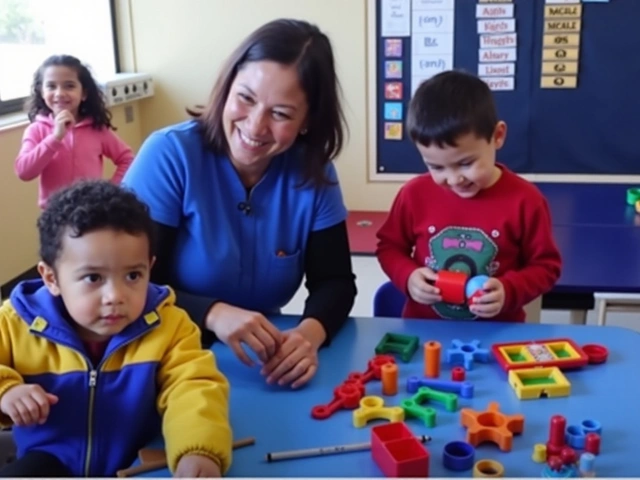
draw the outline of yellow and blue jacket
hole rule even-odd
[[[139,451],[162,431],[170,470],[174,471],[180,457],[188,453],[208,456],[219,464],[223,473],[229,468],[231,461],[232,435],[228,415],[229,383],[217,367],[212,351],[201,349],[200,331],[184,311],[176,306],[174,293],[167,287],[150,285],[143,315],[111,339],[100,363],[94,366],[73,327],[65,318],[66,311],[60,298],[52,296],[39,279],[20,283],[0,308],[0,397],[11,387],[24,383],[34,383],[60,398],[43,425],[13,428],[19,457],[34,449],[56,455],[75,476],[115,476],[117,470],[130,466]],[[11,420],[0,413],[0,426],[11,427]]]

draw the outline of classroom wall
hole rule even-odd
[[[15,175],[13,169],[14,160],[20,147],[22,135],[26,126],[26,121],[16,125],[0,129],[0,176],[2,183],[0,190],[0,267],[0,286],[35,265],[38,260],[38,248],[36,222],[39,211],[37,204],[37,180],[22,183]],[[124,106],[112,110],[115,125],[118,129],[118,134],[136,151],[141,142],[140,124],[135,120],[139,115],[138,106],[133,104],[134,122],[126,124],[124,120]],[[113,170],[109,163],[105,168],[105,174],[110,174]]]
[[[140,125],[143,137],[158,128],[187,118],[184,108],[207,100],[218,70],[226,57],[251,30],[270,20],[281,17],[294,17],[314,22],[329,35],[334,47],[338,70],[344,92],[346,117],[350,126],[350,140],[336,164],[338,169],[348,208],[356,210],[387,210],[399,187],[397,183],[369,183],[367,168],[367,35],[366,0],[182,0],[121,0],[119,6],[123,11],[119,21],[130,23],[125,26],[132,34],[132,53],[137,71],[153,74],[155,86],[155,97],[142,105]]]
[[[182,0],[116,0],[121,65],[124,71],[136,71],[152,74],[155,81],[155,97],[132,104],[135,120],[130,124],[124,123],[124,106],[112,109],[119,134],[136,150],[147,135],[157,128],[186,119],[184,107],[206,101],[220,66],[226,57],[251,30],[272,19],[286,17],[305,19],[315,23],[329,35],[334,47],[338,71],[343,87],[345,112],[350,128],[349,140],[337,164],[347,206],[353,210],[387,210],[400,183],[368,183],[367,98],[367,35],[366,0]],[[13,172],[13,164],[25,125],[0,129],[0,175],[4,185],[0,192],[0,223],[3,227],[0,237],[0,285],[33,266],[37,261],[37,239],[35,224],[39,212],[36,205],[37,181],[25,183],[18,180]]]

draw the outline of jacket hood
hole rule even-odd
[[[44,317],[48,322],[57,323],[61,320],[63,321],[61,313],[66,311],[61,297],[54,296],[49,292],[42,279],[25,280],[18,284],[11,293],[10,298],[12,304],[18,314],[30,325],[36,317]],[[153,284],[150,284],[148,290],[144,309],[141,316],[151,312],[157,309],[162,305],[166,303],[175,304],[175,295],[169,288]]]

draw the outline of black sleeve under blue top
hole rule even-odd
[[[328,345],[344,324],[354,303],[357,292],[351,259],[346,224],[344,221],[333,226],[310,233],[305,255],[304,268],[306,279],[305,285],[309,292],[301,318],[316,318],[323,326],[327,337],[324,346]],[[152,271],[151,280],[156,283],[171,285],[175,283],[172,274],[171,262],[177,244],[178,228],[156,222],[157,234],[156,261]],[[210,345],[215,339],[213,333],[204,328],[204,321],[209,310],[218,298],[191,294],[178,288],[176,292],[178,305],[186,310],[191,317],[203,330],[203,344]]]

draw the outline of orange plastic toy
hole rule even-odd
[[[391,363],[381,365],[382,394],[387,396],[396,395],[398,392],[398,368],[397,364]]]
[[[505,415],[499,411],[499,404],[496,402],[490,402],[486,411],[476,411],[469,408],[465,408],[461,410],[461,425],[467,428],[466,442],[474,446],[478,446],[481,443],[489,441],[497,444],[501,451],[508,452],[512,450],[512,445],[513,435],[522,433],[524,426],[524,416],[520,414],[512,415]]]
[[[438,378],[440,374],[441,350],[441,344],[436,341],[428,341],[424,343],[424,375],[429,378]]]

